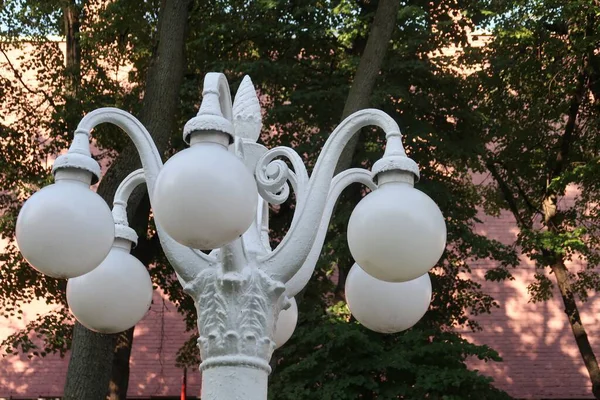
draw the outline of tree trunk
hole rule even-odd
[[[185,66],[184,47],[187,23],[191,0],[167,0],[162,2],[160,14],[159,40],[149,68],[146,80],[146,88],[140,120],[146,126],[158,148],[159,152],[164,153],[168,146],[172,131],[174,131],[179,102],[179,95]],[[116,335],[103,335],[92,332],[76,324],[71,356],[63,398],[67,400],[104,400],[108,394],[113,399],[125,399],[128,379],[128,368],[123,368],[125,362],[128,363],[133,335],[133,329],[119,341],[119,347],[115,350]],[[120,182],[131,172],[141,165],[135,148],[131,143],[115,160],[103,178],[98,188],[98,192],[110,205]],[[149,203],[142,201],[144,196],[139,194],[131,199],[130,204],[131,208],[136,210],[141,205],[146,216],[142,227],[133,226],[136,231],[145,233],[139,239],[144,240],[149,216]],[[112,362],[116,363],[113,373]]]
[[[82,399],[101,400],[105,398],[106,392],[106,388],[110,379],[111,369],[112,355],[114,347],[115,336],[99,334],[89,330],[77,322],[75,323],[71,352],[71,358],[69,364],[64,392],[63,399],[68,400],[78,400]]]
[[[62,7],[66,48],[65,55],[65,100],[64,109],[69,111],[65,116],[66,127],[68,132],[75,129],[81,117],[80,113],[81,103],[78,99],[78,95],[81,83],[81,56],[80,33],[80,19],[81,10],[74,0],[69,0],[64,2]]]
[[[547,182],[541,205],[543,212],[543,222],[549,232],[558,235],[564,232],[560,220],[557,216],[560,212],[557,206],[558,197],[564,193],[558,193],[550,189],[549,183],[559,177],[570,167],[569,160],[572,149],[574,137],[577,132],[577,122],[580,117],[580,110],[583,100],[588,97],[588,89],[593,91],[599,88],[592,85],[597,83],[600,65],[594,52],[594,43],[589,41],[589,52],[583,56],[578,75],[575,79],[576,85],[566,114],[567,118],[556,157],[548,162],[545,173]],[[595,398],[600,400],[600,369],[594,352],[581,319],[564,256],[551,249],[540,247],[536,249],[544,255],[545,261],[543,267],[549,267],[554,275],[563,301],[565,312],[579,351],[589,375],[592,386],[592,392]],[[518,192],[518,189],[512,190],[505,179],[499,173],[494,160],[487,158],[486,166],[496,181],[501,192],[521,231],[526,230],[534,230],[533,218],[528,220],[522,216],[517,203],[517,192],[527,204],[531,203],[524,194]],[[594,36],[595,20],[594,15],[590,14],[587,19],[586,36],[590,37]],[[547,25],[547,29],[564,34],[571,34],[568,26]]]
[[[364,51],[362,55],[342,113],[342,120],[352,113],[370,107],[373,90],[381,69],[397,20],[400,4],[399,0],[380,0],[375,15]],[[349,168],[358,142],[358,136],[354,136],[348,143],[337,165],[338,172]]]
[[[64,23],[66,48],[65,62],[67,79],[67,91],[74,97],[76,96],[80,81],[81,50],[79,34],[80,34],[80,10],[74,0],[71,0],[62,7]]]
[[[551,267],[552,271],[555,276],[561,295],[570,327],[583,360],[589,374],[592,385],[592,393],[596,399],[600,399],[600,369],[595,355],[590,343],[585,329],[581,320],[575,298],[572,290],[567,268],[566,267],[564,261],[561,256]]]
[[[353,113],[370,106],[374,87],[382,67],[389,44],[397,22],[397,18],[400,5],[400,0],[380,0],[378,4],[365,47],[360,59],[359,64],[342,113],[342,120]],[[360,139],[360,135],[356,135],[350,139],[341,155],[336,168],[336,174],[350,167]],[[336,297],[343,300],[346,273],[354,261],[348,256],[344,259],[338,260],[338,283],[335,290]],[[353,185],[344,193],[345,203],[338,202],[340,207],[354,206],[361,199],[361,193],[357,185]],[[336,227],[336,235],[346,235],[347,221],[343,221],[341,225]],[[349,214],[344,211],[344,215]]]
[[[128,388],[130,367],[129,362],[133,341],[134,327],[118,334],[115,342],[111,373],[106,400],[113,400],[126,399]]]

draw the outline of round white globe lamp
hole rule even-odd
[[[152,204],[156,220],[171,237],[180,243],[193,248],[205,250],[218,248],[238,238],[249,228],[256,214],[258,195],[256,184],[253,176],[240,159],[228,151],[226,147],[219,143],[202,142],[176,154],[166,162],[157,179],[153,195]]]
[[[276,327],[274,340],[277,348],[283,346],[291,337],[296,327],[298,318],[298,309],[297,304],[295,298],[290,298],[291,304],[289,308],[280,312],[277,322]]]
[[[114,224],[112,215],[107,203],[84,183],[72,180],[59,180],[58,182],[42,189],[31,196],[24,204],[19,214],[16,225],[16,238],[19,249],[25,258],[36,270],[55,278],[72,278],[88,273],[98,266],[109,252],[114,240]]]
[[[152,283],[146,267],[136,258],[130,254],[128,246],[124,247],[114,246],[106,258],[96,269],[85,275],[69,280],[67,284],[67,301],[72,313],[80,323],[89,329],[101,333],[117,333],[129,329],[142,319],[148,310],[152,300]]]
[[[427,273],[413,280],[404,282],[385,282],[371,276],[362,269],[358,264],[354,264],[347,277],[345,288],[346,301],[353,316],[363,325],[371,330],[382,333],[395,333],[403,331],[413,326],[424,316],[430,305],[432,293],[431,281]]]
[[[423,275],[436,264],[445,249],[446,239],[446,228],[443,216],[437,205],[424,193],[414,188],[412,184],[403,182],[387,182],[363,198],[355,208],[350,218],[347,232],[349,248],[356,262],[369,274],[381,280],[393,282],[409,281]]]

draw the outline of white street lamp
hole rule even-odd
[[[192,146],[173,157],[164,165],[148,132],[134,116],[116,108],[104,108],[91,112],[81,120],[68,153],[57,158],[53,170],[57,183],[33,195],[23,206],[17,224],[17,242],[25,258],[37,269],[51,276],[71,278],[67,288],[68,303],[75,317],[92,330],[109,333],[127,329],[139,321],[150,306],[151,286],[147,270],[128,253],[137,238],[127,224],[125,205],[135,186],[146,182],[162,247],[185,290],[194,299],[198,313],[199,347],[202,360],[202,398],[208,400],[266,400],[270,358],[274,350],[290,338],[297,323],[297,309],[293,297],[308,283],[320,253],[334,205],[340,193],[351,183],[360,182],[373,191],[358,204],[349,222],[348,237],[351,252],[365,272],[355,264],[348,278],[347,296],[350,307],[358,320],[373,330],[385,332],[400,331],[413,325],[424,315],[431,297],[431,286],[427,272],[437,262],[445,246],[446,230],[440,210],[426,195],[412,187],[420,175],[416,163],[406,156],[397,122],[381,111],[369,109],[350,114],[332,133],[319,156],[310,178],[300,156],[291,148],[279,147],[269,150],[256,142],[262,126],[259,102],[249,77],[244,78],[232,105],[228,84],[223,74],[209,73],[205,78],[202,104],[198,113],[184,127],[184,140]],[[101,178],[98,164],[90,157],[89,134],[95,126],[106,122],[117,125],[129,135],[138,150],[143,168],[128,175],[116,193],[112,217],[107,207],[88,186]],[[364,169],[350,169],[334,176],[335,167],[348,140],[367,125],[379,126],[387,135],[386,151],[370,172]],[[268,204],[281,204],[288,199],[291,184],[298,202],[289,231],[276,249],[269,247]],[[210,255],[198,250],[212,250]]]

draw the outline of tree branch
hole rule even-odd
[[[495,161],[495,163],[501,165],[508,173],[511,180],[516,187],[517,191],[519,195],[524,201],[526,205],[532,212],[541,214],[543,212],[538,208],[536,207],[522,187],[519,182],[518,177],[515,176],[512,171],[508,168],[504,162],[500,161]]]
[[[519,209],[512,191],[505,180],[500,174],[496,167],[496,163],[492,160],[488,158],[485,162],[486,166],[498,184],[499,188],[502,193],[504,198],[508,205],[509,209],[512,213],[518,225],[521,229],[525,228],[529,228],[523,219],[519,212]]]
[[[571,144],[576,126],[576,122],[579,112],[581,103],[585,93],[586,87],[585,82],[587,79],[587,75],[585,71],[585,67],[586,61],[584,61],[577,79],[577,84],[575,92],[571,100],[568,112],[568,117],[564,132],[561,138],[560,149],[556,157],[554,165],[552,169],[549,181],[559,176],[563,171],[567,161],[570,151]]]
[[[564,310],[567,316],[573,334],[587,370],[588,370],[592,384],[592,392],[597,399],[600,398],[600,369],[595,355],[590,343],[577,306],[569,277],[568,270],[562,258],[557,258],[551,267],[554,274],[563,300]]]
[[[56,110],[56,106],[52,98],[48,94],[41,90],[34,90],[29,87],[22,79],[22,75],[19,71],[13,64],[10,60],[9,56],[5,51],[3,47],[0,47],[0,51],[4,55],[5,59],[13,74],[25,89],[28,92],[35,95],[42,95],[46,101],[48,101]]]

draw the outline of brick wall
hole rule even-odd
[[[176,313],[175,305],[164,299],[160,292],[155,291],[151,308],[143,320],[136,326],[132,353],[128,398],[147,398],[157,396],[176,396],[180,393],[183,375],[183,370],[175,367],[176,352],[189,336],[180,315]],[[60,397],[65,383],[68,361],[68,357],[62,359],[57,356],[48,356],[42,359],[34,358],[30,360],[21,355],[4,357],[0,365],[0,398],[4,397],[13,399],[47,397]],[[0,321],[0,340],[16,329],[23,327],[28,319],[33,318],[37,312],[47,312],[49,307],[42,303],[37,303],[28,307],[23,321]],[[198,369],[188,371],[187,387],[189,396],[200,395],[200,374]]]
[[[512,271],[515,280],[498,283],[485,281],[484,276],[487,269],[493,266],[490,262],[480,262],[472,264],[472,277],[482,284],[484,292],[490,294],[498,301],[500,308],[493,311],[491,315],[477,316],[484,331],[474,333],[464,332],[467,338],[479,344],[487,344],[499,352],[503,359],[502,363],[485,364],[476,359],[469,364],[495,379],[497,385],[516,398],[533,399],[593,399],[589,377],[579,353],[564,311],[561,297],[556,287],[552,299],[546,302],[530,303],[527,287],[533,280],[535,269],[534,262],[522,255],[520,267]],[[519,231],[511,214],[505,212],[498,218],[481,215],[482,223],[476,228],[480,233],[507,244],[513,244]],[[600,297],[592,295],[586,303],[578,302],[583,322],[592,346],[598,356],[600,349]],[[576,193],[572,188],[559,206],[566,206]],[[574,262],[567,265],[572,272],[581,267]],[[548,277],[554,282],[553,274]]]

